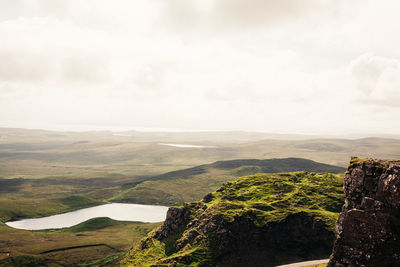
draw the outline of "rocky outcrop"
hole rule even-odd
[[[305,212],[301,212],[289,215],[280,222],[272,222],[266,225],[258,226],[256,214],[249,212],[241,216],[235,216],[232,220],[228,220],[221,215],[205,213],[196,220],[191,220],[184,228],[188,230],[176,240],[171,248],[174,252],[184,250],[187,246],[191,247],[195,244],[204,244],[208,251],[213,253],[208,256],[212,258],[202,260],[202,266],[213,266],[217,264],[221,266],[273,266],[286,261],[286,257],[293,260],[321,257],[330,253],[334,239],[334,233],[329,230],[323,221],[317,220]],[[183,264],[189,264],[196,261],[197,254],[187,255],[183,257],[178,257],[161,260],[160,263],[165,264],[176,262]],[[181,233],[174,231],[166,230],[165,224],[160,230],[156,231],[155,236],[160,241],[164,238],[169,238]],[[166,220],[168,225],[178,225],[186,220],[179,217],[178,221],[174,220]]]
[[[334,232],[334,225],[343,202],[342,183],[338,175],[299,172],[297,173],[267,174],[260,174],[241,178],[233,182],[227,183],[215,192],[207,195],[199,202],[185,203],[184,207],[173,207],[169,209],[166,219],[162,226],[151,233],[131,250],[121,262],[121,266],[208,266],[233,267],[238,266],[267,267],[287,263],[318,258],[326,258],[330,254],[335,237]]]
[[[161,239],[174,235],[183,231],[190,219],[190,215],[192,214],[192,210],[190,207],[189,203],[184,203],[186,204],[182,207],[170,207],[167,212],[166,220],[164,222],[162,226],[156,233],[156,238]]]
[[[352,158],[350,165],[344,177],[345,203],[343,207],[336,226],[337,237],[328,267],[361,266],[400,266],[400,160],[394,161],[385,161],[381,160]]]

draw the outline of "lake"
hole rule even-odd
[[[108,217],[114,220],[123,221],[152,222],[160,222],[165,220],[168,207],[164,206],[134,204],[116,203],[112,203],[74,211],[51,216],[41,218],[25,219],[7,222],[7,225],[14,228],[28,230],[35,230],[56,229],[70,227],[78,224],[93,218],[102,217]]]
[[[180,148],[217,148],[216,146],[212,146],[198,145],[181,144],[173,144],[163,143],[159,143],[160,145],[169,146]]]

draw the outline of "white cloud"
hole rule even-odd
[[[400,99],[400,61],[396,59],[376,56],[372,54],[364,54],[355,59],[350,65],[350,72],[352,73],[358,89],[363,93],[360,100],[362,102],[369,103],[373,103],[386,106],[389,105],[396,107],[400,107],[399,101]]]
[[[275,1],[269,0],[201,0],[131,1],[91,0],[87,1],[75,0],[56,2],[48,0],[7,1],[7,7],[0,12],[0,126],[23,126],[30,122],[42,125],[65,124],[116,124],[155,127],[182,128],[229,129],[306,132],[373,131],[383,129],[387,122],[397,119],[399,114],[395,95],[399,87],[397,49],[400,45],[394,8],[397,4],[370,0],[366,1],[290,0]],[[372,51],[388,57],[364,55],[365,51]],[[370,129],[371,124],[376,125],[376,129]],[[400,132],[400,128],[391,130]]]
[[[102,82],[107,76],[107,63],[108,57],[104,55],[104,46],[95,46],[108,36],[102,32],[84,29],[78,27],[70,22],[62,21],[53,17],[45,17],[41,18],[20,18],[0,23],[0,34],[3,38],[0,47],[0,80],[4,81],[27,82],[74,82],[78,81],[95,82]]]

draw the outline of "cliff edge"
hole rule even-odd
[[[121,266],[226,266],[275,266],[280,264],[326,257],[330,254],[335,237],[334,230],[336,220],[344,200],[342,190],[342,179],[340,175],[320,173],[295,172],[297,173],[265,174],[258,174],[240,178],[232,182],[227,183],[218,190],[205,196],[201,202],[186,203],[183,207],[173,207],[169,209],[166,220],[162,226],[151,233],[134,247],[121,262]]]
[[[400,160],[383,161],[385,160],[352,158],[344,179],[345,204],[344,204],[336,226],[337,237],[328,267],[361,266],[400,266]]]

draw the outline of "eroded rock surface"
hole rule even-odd
[[[386,161],[381,160],[352,158],[350,165],[344,177],[344,188],[346,200],[336,226],[337,238],[328,267],[361,266],[400,266],[400,160]]]

